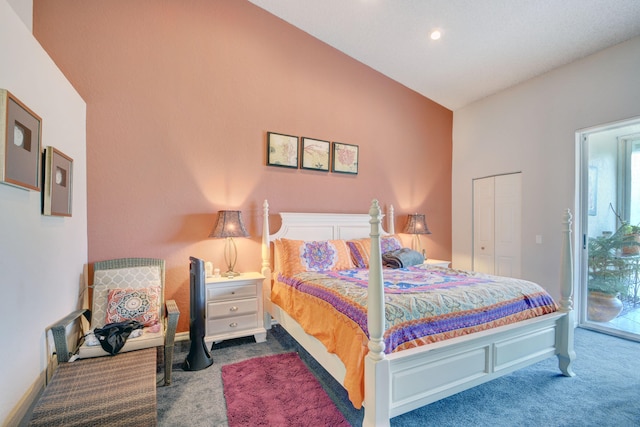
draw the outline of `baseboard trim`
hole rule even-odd
[[[175,340],[176,341],[187,341],[190,339],[190,335],[188,331],[184,332],[180,332],[176,333]]]
[[[28,420],[26,417],[30,415],[32,408],[44,389],[47,373],[43,371],[25,393],[17,404],[12,410],[9,415],[2,424],[3,427],[16,427],[27,424]]]

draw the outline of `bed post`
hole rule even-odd
[[[394,209],[393,205],[390,205],[388,210],[387,221],[387,230],[389,234],[395,234],[395,224]]]
[[[566,313],[560,324],[561,331],[559,335],[558,352],[559,367],[563,375],[571,377],[575,375],[571,365],[576,356],[574,348],[574,337],[575,315],[573,308],[573,287],[574,283],[573,272],[573,259],[571,243],[571,235],[572,215],[568,208],[563,217],[561,265],[561,274],[560,278],[561,292],[561,298],[559,304],[559,311]]]
[[[272,276],[272,272],[269,260],[270,256],[270,247],[269,238],[270,234],[269,225],[269,205],[267,200],[265,198],[263,205],[263,227],[261,251],[262,260],[261,269],[261,273],[265,278],[263,282],[263,300],[266,304],[270,299],[270,293]],[[271,306],[264,306],[264,325],[266,329],[271,329]]]
[[[367,306],[368,319],[369,341],[368,345],[369,351],[365,359],[365,410],[363,426],[389,426],[390,394],[389,362],[384,353],[385,345],[383,340],[384,326],[384,297],[381,254],[380,245],[380,232],[381,214],[379,205],[377,200],[373,200],[369,213],[370,217],[371,230],[370,234],[371,240]]]

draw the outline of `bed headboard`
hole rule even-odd
[[[294,213],[284,212],[279,214],[282,220],[281,228],[275,234],[270,234],[269,227],[269,202],[265,200],[263,206],[262,268],[263,275],[271,271],[270,254],[270,244],[273,240],[281,238],[300,240],[336,240],[341,239],[345,240],[369,237],[371,231],[370,214],[310,213]],[[388,227],[382,234],[394,234],[394,209],[391,205],[386,216]]]
[[[368,237],[370,231],[369,214],[333,214],[325,213],[321,214],[307,213],[279,213],[282,220],[282,225],[277,232],[269,236],[270,241],[280,238],[284,238],[302,240],[322,240],[353,239]]]

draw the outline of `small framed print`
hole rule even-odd
[[[72,212],[72,198],[73,160],[52,146],[45,149],[45,164],[43,196],[43,214],[50,216],[71,216]]]
[[[292,168],[298,168],[298,136],[293,136],[270,132],[267,132],[267,165]]]
[[[326,141],[303,137],[302,138],[301,146],[302,144],[301,168],[322,171],[329,171],[330,151],[330,142]]]
[[[28,108],[8,91],[0,88],[0,182],[26,189],[40,191],[41,179],[41,118]]]
[[[332,171],[340,173],[357,174],[358,172],[358,162],[359,148],[357,145],[345,144],[337,142],[333,142],[333,156]]]

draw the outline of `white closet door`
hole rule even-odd
[[[490,274],[494,274],[494,221],[495,217],[494,212],[494,187],[495,177],[474,180],[473,185],[473,207],[474,211],[473,220],[474,229],[473,250],[473,269],[476,271]]]
[[[474,179],[473,186],[474,193],[473,206],[474,212],[473,269],[479,272],[519,278],[521,273],[521,173]]]
[[[495,274],[502,276],[521,278],[521,173],[497,176],[495,180]]]

